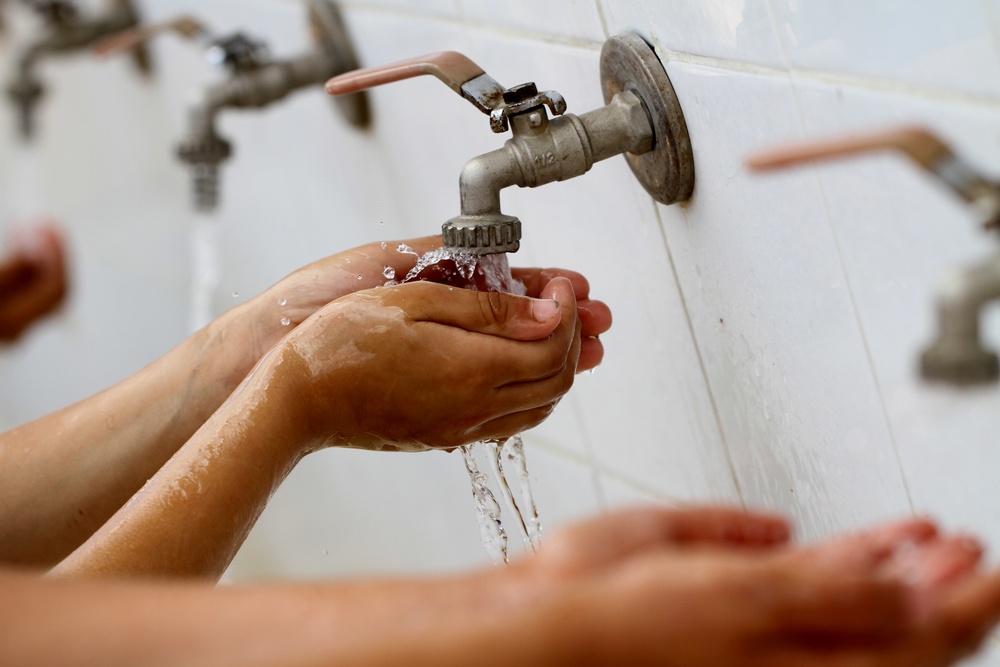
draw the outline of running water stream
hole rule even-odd
[[[464,463],[470,478],[483,545],[496,565],[509,563],[508,536],[502,518],[501,504],[490,486],[488,476],[480,470],[476,454],[481,453],[487,458],[493,477],[493,484],[512,512],[527,549],[534,552],[540,544],[541,529],[536,505],[531,491],[523,443],[519,434],[503,440],[479,442],[460,447]],[[402,280],[396,281],[395,271],[387,265],[383,274],[387,279],[386,286],[422,279],[422,275],[430,269],[436,271],[435,280],[452,283],[460,277],[464,287],[472,289],[524,295],[526,290],[524,285],[512,277],[506,254],[477,256],[450,248],[441,248],[421,255],[404,243],[397,247],[398,252],[417,256],[417,263]],[[513,486],[509,476],[512,471],[515,476]],[[516,497],[512,486],[517,488]]]

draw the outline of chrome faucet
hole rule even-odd
[[[962,385],[996,382],[1000,376],[1000,364],[996,353],[983,347],[980,338],[979,320],[982,308],[991,301],[1000,299],[1000,252],[985,262],[953,271],[940,282],[937,299],[938,331],[936,339],[923,351],[920,360],[921,375],[927,380]],[[972,207],[985,230],[1000,231],[1000,184],[984,177],[935,135],[921,128],[903,128],[878,133],[770,151],[751,158],[747,163],[753,169],[770,169],[882,149],[898,150],[910,157],[915,163],[942,182]]]
[[[213,211],[219,203],[219,166],[232,155],[232,146],[216,129],[216,118],[224,108],[263,108],[298,90],[322,83],[336,74],[357,67],[357,61],[337,7],[327,0],[307,0],[309,19],[314,48],[299,57],[283,60],[271,60],[264,43],[240,33],[215,39],[198,20],[185,17],[166,23],[132,30],[105,43],[99,50],[106,55],[145,41],[155,34],[170,31],[201,42],[206,49],[206,57],[212,64],[226,66],[230,72],[230,78],[201,91],[189,112],[188,132],[176,148],[179,159],[190,167],[193,179],[194,202],[197,210]],[[366,96],[359,94],[340,101],[338,106],[353,126],[365,127],[371,122]]]
[[[665,71],[650,47],[636,34],[626,33],[609,39],[601,54],[601,76],[606,106],[579,116],[567,113],[564,98],[555,91],[539,92],[533,82],[505,88],[464,55],[454,52],[437,53],[378,68],[347,73],[328,81],[326,88],[331,95],[343,95],[424,74],[434,75],[488,116],[494,133],[512,132],[512,138],[501,148],[471,159],[463,168],[459,181],[461,212],[441,227],[445,245],[479,255],[518,251],[521,237],[521,220],[501,212],[500,191],[511,186],[534,187],[583,175],[597,162],[624,153],[644,187],[658,201],[669,204],[690,198],[694,184],[694,166],[689,138],[681,109]]]
[[[66,0],[33,0],[27,3],[42,16],[47,26],[46,33],[25,48],[18,56],[14,80],[7,88],[8,95],[18,109],[21,135],[26,139],[30,139],[34,131],[34,110],[44,94],[44,88],[35,70],[43,57],[82,51],[104,37],[126,30],[138,23],[137,13],[131,0],[111,0],[109,9],[103,15],[86,18],[82,17],[75,4]],[[148,53],[139,44],[132,51],[136,65],[144,75],[150,72]]]

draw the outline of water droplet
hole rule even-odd
[[[392,281],[395,277],[395,270],[393,267],[386,265],[383,271],[383,276],[387,279]]]
[[[287,302],[286,298],[282,297],[276,303],[280,306],[284,306],[288,303]]]
[[[291,324],[291,320],[287,317],[283,317],[280,321],[283,326],[288,326]]]
[[[352,261],[348,258],[345,258],[345,262],[346,264],[350,264],[351,262]]]
[[[232,297],[234,298],[238,298],[239,296],[239,292],[234,290],[232,293]]]
[[[380,244],[380,248],[384,250],[387,248],[387,242],[383,241]]]
[[[360,274],[358,274],[357,277],[358,281],[363,280],[363,276]]]
[[[329,556],[329,549],[324,549],[323,552],[324,556]]]
[[[419,255],[416,251],[406,244],[402,243],[397,246],[397,250],[399,253],[406,254]]]
[[[384,221],[380,220],[379,223],[380,225],[384,225]]]

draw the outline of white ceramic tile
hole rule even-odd
[[[489,23],[522,30],[534,34],[549,34],[563,38],[603,41],[604,33],[596,0],[549,0],[545,2],[536,2],[532,0],[507,0],[503,2],[484,2],[480,0],[459,0],[463,18],[469,21]]]
[[[697,66],[671,65],[668,69],[686,115],[698,170],[695,197],[685,209],[663,209],[664,225],[744,497],[748,504],[788,511],[801,523],[805,535],[823,534],[908,509],[906,493],[837,252],[835,240],[825,220],[823,199],[813,179],[795,174],[776,179],[749,175],[742,164],[747,154],[793,132],[801,123],[789,80],[722,72]]]
[[[299,578],[429,572],[482,567],[491,563],[481,543],[469,479],[460,455],[435,452],[416,454],[381,453],[345,450],[329,450],[306,457],[275,494],[228,573],[229,580],[246,580],[270,576]]]
[[[1000,419],[995,410],[999,392],[995,386],[965,392],[922,383],[917,374],[918,355],[935,333],[934,295],[937,282],[946,270],[974,262],[994,251],[994,241],[975,227],[966,208],[904,158],[893,155],[876,155],[816,166],[815,173],[823,184],[833,227],[839,238],[846,266],[875,365],[910,491],[918,511],[936,516],[952,526],[972,529],[1000,544],[1000,517],[994,503],[982,501],[993,494],[994,482],[980,472],[999,464],[995,445]],[[904,123],[929,126],[987,174],[1000,173],[1000,162],[992,148],[1000,138],[1000,122],[992,111],[975,105],[961,105],[800,82],[798,86],[809,135],[828,136]],[[1000,347],[1000,321],[993,310],[983,321],[985,344]]]
[[[864,76],[995,97],[1000,93],[1000,58],[996,47],[994,18],[986,2],[943,3],[927,0],[907,2],[888,0],[864,4],[800,2],[796,0],[772,0],[779,30],[792,67]]]
[[[768,0],[721,0],[670,2],[661,2],[657,0],[600,0],[609,34],[615,34],[624,30],[635,31],[667,50],[707,57],[783,68],[786,62],[775,31],[775,26]]]

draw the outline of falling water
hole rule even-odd
[[[216,217],[208,214],[199,215],[194,220],[191,239],[191,246],[193,270],[190,323],[190,331],[196,331],[207,325],[213,318],[213,298],[221,281],[221,257],[220,246],[221,224]]]
[[[518,435],[504,440],[479,442],[461,447],[464,462],[470,477],[482,539],[485,547],[495,564],[508,563],[508,536],[501,518],[501,506],[487,482],[487,476],[481,472],[475,458],[475,450],[484,451],[488,454],[494,482],[514,515],[526,546],[530,551],[535,551],[540,543],[541,529],[536,505],[531,491],[522,438]],[[510,293],[520,295],[526,294],[525,285],[512,277],[506,254],[478,256],[451,248],[441,248],[421,255],[404,243],[397,247],[398,252],[417,256],[416,264],[399,283],[425,279],[428,271],[434,270],[433,280],[459,284],[470,289]],[[386,286],[398,284],[395,279],[395,272],[386,267]],[[516,472],[517,499],[512,489],[508,475],[509,470]]]

